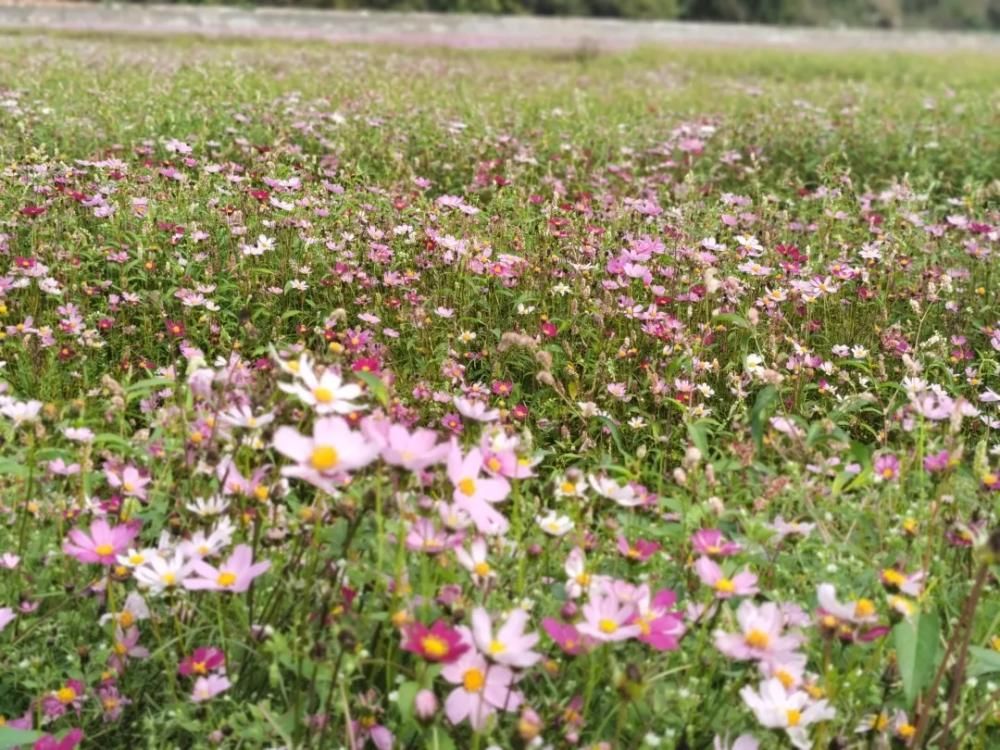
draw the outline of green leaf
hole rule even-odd
[[[383,407],[388,407],[389,403],[389,396],[387,388],[384,382],[377,376],[371,373],[359,371],[354,374],[367,385],[372,394]]]
[[[917,697],[930,681],[934,672],[938,656],[940,629],[940,620],[936,614],[922,613],[909,620],[903,620],[893,628],[893,635],[899,669],[907,702],[912,706]]]
[[[404,724],[409,723],[413,718],[415,696],[418,692],[420,688],[420,683],[415,681],[408,681],[401,684],[397,690],[397,704]]]
[[[756,400],[750,412],[750,421],[751,433],[756,447],[758,451],[761,449],[764,430],[765,419],[770,408],[778,399],[778,390],[772,385],[768,385],[758,393]]]
[[[967,672],[969,677],[977,677],[982,675],[1000,672],[1000,653],[992,649],[977,647],[970,647],[969,652],[971,659]]]
[[[699,420],[693,423],[687,425],[687,430],[689,438],[705,459],[709,457],[708,441],[710,421],[706,420]]]
[[[15,460],[12,459],[0,461],[0,475],[11,475],[20,478],[28,477],[28,466]]]
[[[435,726],[431,731],[431,735],[424,747],[428,750],[455,750],[456,746],[450,736],[443,731],[440,727]]]
[[[0,750],[9,750],[24,745],[30,745],[43,736],[43,733],[27,730],[18,729],[6,726],[0,727]]]

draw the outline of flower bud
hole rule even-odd
[[[416,717],[422,721],[428,721],[432,720],[438,710],[438,702],[434,693],[428,689],[421,689],[416,695],[414,699],[414,710]]]

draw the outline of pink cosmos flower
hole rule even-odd
[[[135,497],[144,502],[147,498],[146,487],[151,481],[150,477],[142,473],[134,466],[129,465],[122,467],[113,467],[105,466],[105,475],[109,485],[114,488],[121,489],[123,495]]]
[[[756,691],[749,685],[740,690],[740,695],[762,725],[769,728],[784,729],[793,745],[800,750],[809,750],[813,746],[808,735],[807,728],[810,724],[834,718],[836,712],[828,704],[826,700],[813,701],[806,692],[797,690],[788,692],[779,679],[774,678],[762,682]]]
[[[419,518],[408,527],[405,543],[408,550],[432,554],[438,554],[461,543],[462,535],[449,535],[438,528],[433,521],[427,518]]]
[[[278,452],[295,461],[297,465],[284,467],[281,472],[283,476],[301,479],[327,492],[331,492],[346,478],[347,473],[367,466],[379,455],[379,448],[365,440],[361,433],[351,430],[347,422],[341,417],[325,417],[315,421],[312,439],[302,435],[295,429],[286,425],[277,429],[272,443]]]
[[[630,543],[624,536],[619,536],[617,540],[617,547],[619,552],[628,559],[633,561],[644,562],[661,549],[660,543],[642,539],[637,539],[634,543]]]
[[[461,547],[456,548],[455,553],[456,559],[465,569],[471,573],[475,584],[479,586],[496,577],[496,573],[488,563],[488,547],[485,539],[479,537],[473,540],[468,550]]]
[[[58,739],[52,735],[45,735],[36,741],[33,746],[33,750],[73,750],[78,747],[84,738],[84,733],[82,729],[78,728],[73,728],[60,739]]]
[[[676,593],[666,588],[652,595],[648,586],[642,586],[636,606],[637,610],[633,623],[639,626],[640,632],[637,639],[659,651],[676,650],[679,646],[679,641],[685,630],[683,614],[670,610],[676,602]]]
[[[116,564],[116,557],[127,549],[132,540],[138,535],[141,525],[135,521],[112,527],[104,519],[96,519],[91,525],[88,533],[80,529],[74,529],[69,532],[67,540],[63,543],[63,551],[83,563],[91,563],[112,566]]]
[[[223,674],[215,674],[214,673],[203,677],[199,677],[195,682],[192,692],[191,697],[192,702],[199,703],[207,701],[224,692],[230,688],[231,684],[227,677]]]
[[[63,716],[71,709],[79,714],[82,708],[83,702],[86,698],[86,689],[82,682],[74,679],[68,679],[64,686],[47,694],[42,698],[41,705],[44,716],[49,719],[53,719]]]
[[[875,459],[873,468],[875,481],[891,481],[895,479],[899,476],[900,466],[899,458],[891,454],[886,454]]]
[[[758,593],[757,576],[747,570],[742,571],[731,578],[725,576],[721,567],[716,563],[707,557],[701,555],[695,564],[695,570],[702,582],[714,589],[716,598],[727,599],[736,596],[749,596]]]
[[[402,645],[403,650],[416,654],[429,661],[447,663],[453,662],[470,649],[470,645],[464,641],[462,632],[450,626],[442,620],[438,620],[428,627],[418,622],[409,623],[403,630],[405,640]]]
[[[262,574],[270,568],[270,561],[266,560],[255,564],[252,561],[252,549],[247,545],[238,545],[227,560],[216,568],[199,559],[192,562],[193,571],[200,577],[186,578],[183,582],[184,587],[191,590],[229,591],[235,593],[246,592],[254,579]]]
[[[361,422],[361,432],[372,442],[379,446],[382,459],[388,464],[401,467],[413,472],[419,472],[443,461],[450,449],[448,443],[438,443],[438,433],[432,430],[420,428],[411,433],[404,426],[390,423],[383,419],[384,424],[379,424],[379,420],[368,418]]]
[[[6,626],[16,618],[16,615],[11,607],[2,607],[0,610],[0,632],[2,632]]]
[[[545,618],[542,622],[542,627],[563,652],[569,655],[577,655],[589,649],[592,644],[592,640],[585,636],[572,624],[562,622],[553,618]]]
[[[359,720],[352,721],[351,725],[357,748],[364,748],[369,739],[378,750],[392,750],[394,742],[394,735],[388,728],[377,723],[375,717],[367,716]]]
[[[521,693],[513,689],[514,675],[508,667],[496,664],[490,665],[482,655],[475,651],[469,651],[456,661],[445,666],[441,673],[445,680],[457,686],[448,696],[445,703],[445,713],[452,724],[458,724],[467,719],[474,730],[478,731],[484,727],[489,717],[498,709],[512,712],[517,710],[523,701]]]
[[[125,629],[115,626],[115,638],[112,650],[108,663],[114,671],[124,672],[129,659],[144,659],[149,657],[150,653],[147,649],[139,644],[140,633],[138,628],[134,626]]]
[[[749,600],[744,600],[737,609],[736,616],[740,629],[740,633],[728,633],[721,631],[715,632],[715,644],[719,651],[729,658],[742,661],[749,660],[771,660],[795,649],[801,644],[803,639],[798,634],[784,634],[785,618],[778,605],[768,602],[758,607]]]
[[[633,621],[637,608],[631,604],[623,605],[612,592],[600,593],[596,590],[591,592],[591,597],[581,610],[585,620],[578,625],[579,632],[599,642],[608,642],[626,640],[640,635],[642,631],[641,627]]]
[[[836,598],[836,590],[832,584],[824,583],[819,586],[817,596],[822,615],[829,615],[841,621],[856,624],[865,624],[877,622],[878,617],[874,603],[868,599],[862,598],[854,602],[842,603]]]
[[[740,544],[727,540],[721,531],[717,529],[700,529],[691,536],[691,543],[694,550],[700,554],[715,557],[733,556],[743,550]]]
[[[751,735],[747,734],[742,734],[734,740],[730,745],[728,739],[716,735],[713,742],[713,750],[758,750],[759,746],[759,742]]]
[[[468,512],[480,533],[488,535],[504,534],[509,527],[506,517],[492,508],[491,504],[505,500],[510,490],[510,484],[504,478],[487,478],[480,476],[482,469],[482,453],[478,448],[474,448],[467,454],[463,456],[457,442],[453,442],[447,460],[447,474],[454,488],[453,497],[457,506]]]
[[[528,613],[519,608],[514,609],[494,635],[490,616],[484,608],[478,607],[472,611],[471,617],[473,641],[477,648],[495,662],[518,668],[526,668],[534,665],[541,659],[541,655],[531,649],[539,640],[538,633],[526,634],[524,629],[528,621]]]
[[[178,673],[184,676],[205,675],[211,672],[225,670],[225,657],[222,651],[213,647],[198,647],[194,652],[181,661],[178,667]]]
[[[498,420],[500,413],[498,409],[489,409],[487,405],[481,401],[472,400],[467,398],[455,397],[454,403],[460,414],[468,419],[480,422],[492,422]]]

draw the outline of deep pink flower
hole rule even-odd
[[[225,657],[222,651],[213,647],[198,647],[193,653],[182,660],[178,667],[179,674],[186,676],[199,675],[203,676],[215,671],[224,670],[225,666]]]
[[[620,553],[630,560],[644,562],[661,549],[660,543],[642,539],[637,539],[634,543],[630,543],[624,536],[619,536],[617,540],[617,547]]]
[[[46,735],[35,742],[33,746],[33,750],[74,750],[82,741],[84,737],[83,729],[75,728],[68,731],[60,740],[52,735]]]
[[[562,622],[553,618],[544,618],[541,625],[545,631],[556,643],[564,653],[571,655],[577,655],[586,651],[591,643],[590,639],[580,633],[573,624]]]
[[[404,626],[404,641],[402,645],[402,649],[417,654],[428,661],[450,663],[456,660],[469,649],[470,645],[464,642],[460,631],[450,626],[442,620],[437,620],[430,628],[417,621]]]

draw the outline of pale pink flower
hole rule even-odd
[[[280,427],[274,435],[273,444],[278,452],[295,461],[297,465],[284,467],[281,472],[283,476],[301,479],[327,492],[334,492],[336,484],[343,481],[349,472],[362,468],[375,460],[379,452],[378,447],[370,443],[358,432],[351,430],[347,422],[341,417],[326,417],[317,420],[314,425],[312,438],[302,435],[294,428],[287,426]]]
[[[718,599],[726,599],[736,596],[748,596],[758,593],[757,582],[757,576],[745,569],[731,578],[727,577],[719,565],[707,557],[702,556],[695,562],[695,571],[703,583],[713,588]]]
[[[739,633],[728,633],[721,631],[715,632],[715,644],[719,651],[731,659],[740,660],[770,660],[795,649],[801,644],[803,639],[797,634],[784,634],[785,618],[777,604],[769,602],[756,607],[750,600],[743,600],[737,609],[736,616],[740,629]]]
[[[497,664],[490,665],[482,655],[474,650],[469,650],[455,661],[444,666],[441,673],[443,678],[457,687],[450,693],[445,702],[445,713],[452,724],[458,724],[467,719],[474,730],[482,729],[491,715],[498,709],[515,712],[523,700],[521,693],[513,689],[514,675],[508,667]]]
[[[510,485],[506,479],[485,477],[481,476],[482,466],[482,454],[479,448],[474,448],[464,457],[457,443],[453,441],[447,460],[447,474],[454,488],[453,495],[456,506],[468,512],[480,533],[494,535],[505,533],[509,525],[505,517],[492,508],[491,504],[505,500],[510,490]]]
[[[590,600],[582,607],[582,613],[585,619],[577,627],[580,633],[600,642],[620,641],[639,636],[642,631],[641,626],[633,621],[637,611],[633,604],[622,604],[614,594],[609,592],[603,594],[592,590]]]
[[[193,590],[202,590],[225,591],[240,593],[247,591],[253,580],[270,568],[270,561],[252,562],[252,549],[247,545],[238,545],[227,560],[220,564],[218,569],[199,559],[192,562],[193,571],[200,577],[191,577],[183,581],[184,587]]]
[[[775,729],[783,729],[794,746],[800,750],[809,750],[812,746],[807,730],[808,726],[814,723],[834,718],[836,712],[825,700],[813,701],[806,692],[797,690],[789,692],[778,678],[772,678],[761,683],[757,691],[747,685],[739,693],[762,726]]]
[[[471,618],[473,640],[477,648],[495,662],[518,668],[526,668],[534,665],[541,659],[541,655],[531,649],[541,637],[536,633],[525,633],[524,629],[528,621],[528,614],[523,609],[517,608],[513,610],[506,620],[494,634],[490,616],[484,608],[480,607],[473,610]]]

